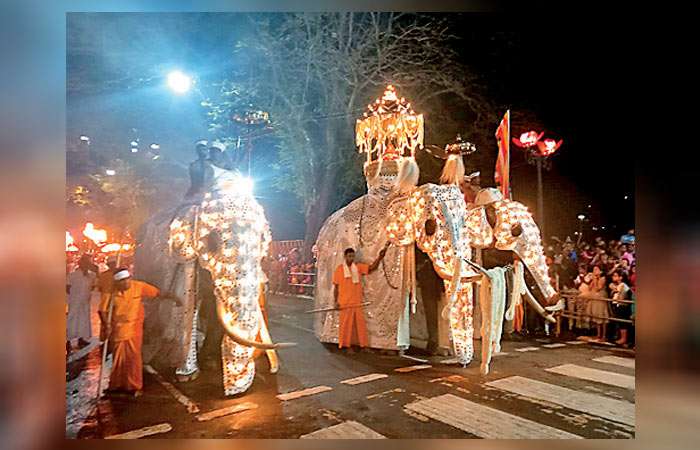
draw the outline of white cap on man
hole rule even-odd
[[[203,139],[202,140],[198,140],[195,144],[196,147],[201,146],[205,146],[205,148],[208,144],[208,141]]]
[[[120,281],[131,277],[131,275],[128,270],[129,269],[121,269],[116,271],[113,277],[114,281]]]
[[[224,143],[217,141],[210,144],[210,147],[216,148],[223,152],[226,150],[226,146]]]

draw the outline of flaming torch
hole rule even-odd
[[[100,229],[95,228],[91,222],[87,222],[82,232],[84,236],[92,242],[98,247],[102,246],[107,240],[107,234],[106,230]]]
[[[79,251],[79,248],[75,245],[74,240],[74,239],[70,233],[70,232],[66,231],[66,242],[65,246],[66,252],[75,252]]]

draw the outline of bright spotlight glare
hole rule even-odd
[[[177,70],[169,73],[167,81],[170,89],[179,94],[182,94],[186,92],[190,89],[192,82],[191,78],[182,72]]]
[[[252,179],[248,177],[242,176],[240,176],[239,181],[239,188],[243,194],[248,195],[252,195],[253,193],[254,184]]]
[[[116,173],[116,171],[111,169],[106,169],[105,171],[106,175],[110,176],[114,176]]]
[[[150,146],[151,149],[156,150],[160,148],[159,144],[155,143],[152,143]]]
[[[585,215],[581,214],[579,216],[578,214],[578,218],[579,220],[583,220],[585,219]]]

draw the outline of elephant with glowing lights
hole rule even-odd
[[[548,277],[538,228],[525,206],[517,202],[503,199],[497,189],[484,189],[479,192],[474,205],[468,207],[458,186],[454,184],[428,184],[403,190],[404,195],[395,198],[389,207],[390,221],[387,228],[389,238],[398,245],[412,247],[414,243],[431,258],[436,271],[444,281],[448,298],[448,304],[442,314],[448,317],[453,348],[459,362],[465,365],[472,361],[473,354],[472,283],[489,283],[490,273],[472,262],[472,248],[494,248],[513,251],[529,270],[546,298],[553,299],[556,295]],[[505,312],[505,295],[494,301],[491,296],[480,295],[480,305],[482,312],[482,353],[481,374],[488,374],[492,353],[500,351],[500,334],[504,316],[512,316],[512,306]],[[546,310],[539,305],[529,292],[522,278],[523,271],[516,260],[516,276],[517,297],[523,293],[541,314],[553,320]],[[400,173],[397,183],[406,185],[404,178]],[[415,161],[407,161],[407,165],[415,165]],[[407,172],[417,172],[417,168]]]
[[[168,211],[152,218],[141,230],[135,261],[136,277],[166,287],[184,300],[182,307],[169,310],[156,310],[146,317],[144,352],[144,360],[155,357],[168,362],[183,379],[193,379],[199,371],[197,357],[203,338],[200,309],[205,301],[215,302],[216,315],[223,331],[223,338],[220,344],[225,395],[232,395],[244,392],[251,386],[255,373],[254,350],[265,350],[270,360],[271,372],[278,371],[278,360],[274,349],[290,345],[272,343],[259,302],[264,277],[260,261],[266,256],[270,240],[270,230],[262,208],[253,196],[251,181],[237,174],[214,166],[214,184],[200,203],[182,205],[174,211]]]

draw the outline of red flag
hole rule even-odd
[[[508,110],[505,114],[498,127],[495,134],[499,150],[496,164],[495,177],[496,183],[500,184],[500,188],[504,198],[510,199],[509,176],[509,154],[510,132],[510,115]]]

